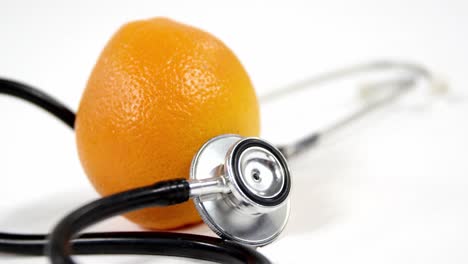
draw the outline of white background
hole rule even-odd
[[[264,94],[273,89],[339,67],[380,58],[407,60],[422,63],[450,82],[450,93],[437,99],[420,91],[409,100],[395,104],[349,132],[333,143],[312,151],[291,163],[294,181],[292,216],[285,235],[278,241],[260,250],[277,263],[468,263],[468,124],[467,70],[468,66],[468,7],[465,1],[306,1],[302,2],[238,1],[228,3],[213,1],[4,1],[0,1],[0,75],[30,83],[57,97],[75,110],[95,60],[111,34],[122,24],[130,20],[164,16],[199,27],[216,35],[234,50],[248,71],[259,94]],[[2,96],[0,100],[0,230],[31,233],[49,231],[60,217],[82,203],[97,197],[82,170],[77,157],[73,132],[50,116],[23,102]],[[343,87],[343,92],[323,89],[307,99],[311,102],[300,106],[294,100],[284,101],[280,112],[274,107],[263,107],[263,135],[273,141],[284,142],[336,119],[340,108],[342,113],[351,108],[353,87]],[[163,257],[130,256],[126,257],[79,257],[82,263],[185,263],[193,260]],[[95,230],[137,230],[136,226],[121,218],[116,218],[99,225]],[[44,257],[23,257],[0,255],[0,263],[47,263]],[[185,231],[210,234],[207,228],[202,225]],[[290,116],[295,111],[302,114],[296,120]]]

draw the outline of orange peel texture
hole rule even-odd
[[[259,136],[259,109],[256,95],[246,71],[232,51],[217,38],[201,30],[163,18],[156,18],[128,23],[119,29],[106,45],[92,72],[81,100],[75,123],[77,146],[81,163],[92,184],[99,193],[104,196],[173,178],[188,178],[191,161],[199,148],[209,139],[222,134],[231,133],[249,136]],[[192,202],[188,201],[182,204],[161,208],[149,208],[126,214],[127,218],[143,227],[151,229],[172,229],[200,222],[200,218]]]

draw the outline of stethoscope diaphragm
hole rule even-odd
[[[197,187],[191,188],[193,200],[198,211],[204,221],[215,233],[224,238],[254,246],[262,246],[270,243],[278,237],[286,225],[288,219],[290,206],[288,198],[291,186],[290,172],[285,158],[277,148],[263,140],[255,138],[243,138],[237,135],[221,135],[210,140],[202,146],[192,162],[190,177],[191,184],[205,184],[205,188],[211,187],[211,191],[203,192],[196,191]]]

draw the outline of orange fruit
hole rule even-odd
[[[247,136],[259,136],[259,111],[256,95],[246,71],[231,50],[215,37],[201,30],[163,18],[127,23],[110,39],[99,58],[92,72],[81,100],[75,123],[78,153],[86,174],[97,191],[103,196],[173,178],[188,178],[191,161],[199,148],[209,139],[221,134],[232,133]],[[128,219],[144,227],[152,229],[171,229],[200,222],[200,218],[192,202],[188,201],[182,204],[161,208],[144,209],[125,215]]]

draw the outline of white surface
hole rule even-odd
[[[452,91],[448,97],[414,106],[409,102],[397,104],[358,127],[335,143],[309,153],[291,164],[294,175],[294,186],[292,215],[286,234],[277,242],[260,250],[277,263],[468,263],[468,164],[467,85],[468,9],[466,1],[399,1],[340,1],[272,3],[268,1],[225,4],[217,1],[127,1],[2,1],[0,8],[0,75],[32,84],[43,89],[76,109],[89,73],[102,47],[114,31],[126,21],[157,16],[167,16],[212,32],[234,50],[246,67],[259,93],[338,67],[379,58],[405,59],[422,63],[442,74],[450,83]],[[1,174],[0,229],[18,232],[47,232],[59,218],[76,206],[96,197],[79,164],[72,132],[50,116],[25,103],[2,96],[0,100],[0,168]],[[270,107],[263,109],[263,135],[275,141],[288,141],[300,131],[317,128],[336,118],[335,103],[326,100],[327,89],[312,98],[306,114],[296,120],[275,118],[276,111]],[[185,263],[189,260],[163,257],[83,257],[82,263]],[[138,228],[121,218],[116,218],[97,226],[94,230],[133,230]],[[46,259],[0,255],[0,263],[47,263]],[[333,92],[337,100],[350,101],[350,88],[345,92]],[[287,110],[298,105],[293,100],[283,103]],[[210,234],[205,226],[200,226],[191,231]],[[348,109],[345,103],[339,109]]]

